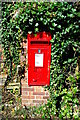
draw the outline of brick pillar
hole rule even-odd
[[[27,72],[27,68],[26,66],[25,68],[25,78],[23,79],[21,79],[21,92],[22,102],[22,106],[25,106],[23,105],[28,106],[37,106],[38,105],[47,103],[47,99],[49,98],[49,92],[44,90],[45,89],[41,86],[28,86],[28,80],[27,75],[28,77]],[[24,42],[25,41],[27,40],[23,40],[24,56],[26,57],[21,56],[21,62],[22,62],[26,61],[26,65],[27,67],[27,42]]]

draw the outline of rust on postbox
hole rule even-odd
[[[50,83],[50,71],[51,55],[51,44],[50,42],[51,38],[51,34],[47,32],[39,32],[38,34],[37,32],[35,36],[32,32],[32,34],[28,34],[27,36],[28,42],[28,84],[29,86],[34,85],[36,86],[41,85],[39,86],[45,85],[49,85]]]

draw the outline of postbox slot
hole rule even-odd
[[[47,41],[31,41],[31,44],[49,44],[49,42]]]

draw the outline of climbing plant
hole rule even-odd
[[[19,57],[20,57],[21,48],[20,44],[23,37],[27,38],[27,33],[32,31],[35,35],[37,33],[35,32],[45,31],[50,32],[52,36],[52,40],[51,41],[52,45],[51,58],[51,73],[50,86],[48,87],[44,87],[49,90],[50,94],[50,99],[49,99],[47,104],[39,108],[38,111],[42,116],[44,118],[52,118],[52,116],[55,116],[61,119],[64,118],[69,119],[67,118],[74,119],[72,118],[77,119],[79,118],[79,102],[78,98],[80,75],[80,40],[79,42],[80,36],[80,32],[79,28],[80,22],[79,18],[80,16],[80,4],[79,2],[75,3],[61,2],[30,2],[32,3],[26,2],[17,2],[7,3],[3,2],[2,5],[2,23],[1,21],[2,27],[2,45],[4,49],[5,63],[8,69],[8,73],[10,76],[15,74],[17,65],[18,65],[20,61]],[[12,72],[13,73],[9,74],[11,70]]]

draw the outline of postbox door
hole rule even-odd
[[[50,58],[49,53],[49,48],[48,47],[46,48],[31,48],[30,50],[30,54],[29,58],[30,56],[29,60],[30,60],[29,64],[29,68],[28,72],[29,72],[28,76],[29,80],[29,85],[48,85],[49,83],[49,76],[50,72],[49,74],[49,69],[48,69],[50,65],[49,66],[50,61],[49,56]]]

